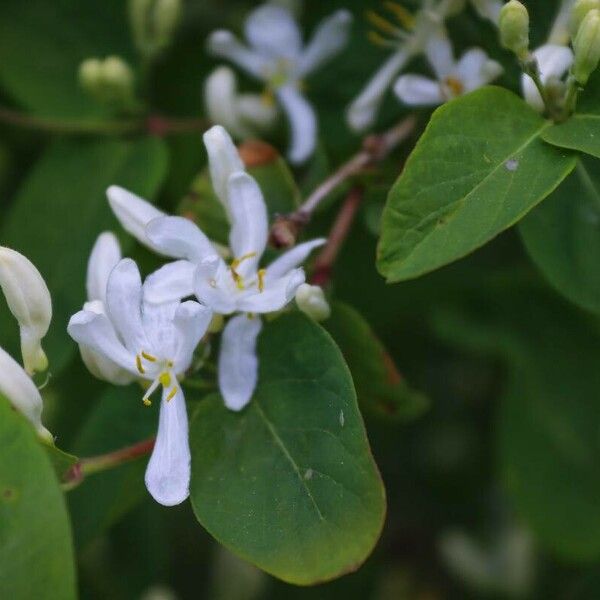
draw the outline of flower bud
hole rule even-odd
[[[593,71],[596,69],[600,60],[600,10],[594,9],[587,13],[582,22],[574,44],[575,57],[572,72],[575,79],[580,85],[585,85]]]
[[[527,55],[529,47],[529,17],[527,9],[522,3],[517,0],[511,0],[501,9],[499,20],[499,25],[500,37],[502,46],[511,51],[521,59]]]
[[[331,311],[329,304],[326,299],[323,291],[321,287],[303,283],[297,288],[295,299],[299,309],[315,321],[323,321],[330,317]]]
[[[109,56],[103,61],[95,58],[87,59],[80,64],[78,76],[80,84],[87,93],[99,102],[106,104],[120,105],[124,107],[131,106],[134,96],[134,75],[132,70],[124,60],[117,56]]]
[[[130,0],[129,7],[130,24],[136,46],[141,54],[149,58],[153,57],[169,45],[176,27],[181,15],[181,0]]]
[[[41,340],[47,332],[51,321],[52,313],[51,297],[45,282],[37,269],[26,257],[15,251],[4,247],[0,247],[0,286],[5,296],[9,309],[20,325],[21,348],[24,366],[27,373],[31,374],[35,371],[44,371],[48,365],[47,358],[41,346]]]
[[[571,38],[574,40],[585,17],[590,10],[596,9],[600,9],[600,0],[577,0],[574,5],[571,12],[570,27]]]

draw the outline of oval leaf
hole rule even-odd
[[[359,567],[371,551],[380,534],[385,512],[385,492],[369,448],[350,375],[339,351],[327,333],[302,315],[295,314],[282,317],[265,327],[259,339],[260,375],[258,388],[250,404],[241,414],[226,410],[219,395],[212,396],[200,405],[191,423],[190,440],[192,455],[191,501],[198,520],[219,541],[235,553],[275,576],[291,583],[306,585],[328,580]]]
[[[430,123],[407,162],[404,172],[390,192],[382,220],[382,233],[378,249],[378,269],[391,282],[414,278],[467,255],[519,220],[558,185],[574,167],[575,157],[551,148],[539,138],[550,125],[513,93],[499,88],[485,88],[442,106],[433,115]]]

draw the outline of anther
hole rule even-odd
[[[160,382],[163,387],[169,387],[171,383],[171,377],[169,373],[168,372],[164,372],[160,374],[159,379]]]
[[[151,406],[152,403],[150,399],[146,397],[144,397],[143,400],[143,404],[146,406]]]
[[[370,10],[366,12],[366,17],[369,22],[373,25],[379,29],[384,33],[394,35],[398,32],[398,28],[386,19],[382,17],[373,11]]]
[[[140,373],[141,374],[145,374],[145,370],[143,367],[140,355],[138,354],[136,354],[136,365],[137,369]]]
[[[405,8],[401,5],[391,1],[386,1],[388,2],[384,2],[384,7],[391,12],[392,12],[402,25],[404,27],[411,30],[414,29],[415,23],[415,18],[412,13]]]
[[[173,399],[177,392],[177,386],[173,387],[166,398],[167,403],[168,402]]]
[[[151,362],[156,362],[157,358],[143,351],[142,350],[141,355],[142,357]]]
[[[257,273],[258,281],[258,286],[259,292],[263,293],[264,287],[264,280],[266,273],[266,269],[259,269]]]

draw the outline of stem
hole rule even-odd
[[[362,149],[345,163],[334,173],[316,188],[299,208],[292,213],[278,217],[273,224],[270,237],[271,243],[277,247],[288,247],[293,245],[301,228],[309,222],[315,210],[328,195],[348,179],[360,173],[366,168],[383,160],[402,142],[412,134],[417,122],[416,117],[411,115],[389,130],[379,135],[370,135],[363,140]]]
[[[577,81],[573,77],[569,77],[568,82],[568,88],[564,106],[563,114],[561,120],[562,121],[566,120],[569,116],[575,112],[578,96],[581,89]]]
[[[360,205],[363,199],[364,193],[363,187],[355,186],[347,195],[333,224],[326,245],[317,257],[315,261],[313,275],[311,279],[311,283],[323,287],[329,282],[333,266],[344,242],[349,234],[351,227]]]
[[[155,438],[153,437],[127,447],[108,453],[92,457],[80,459],[68,472],[63,483],[63,489],[68,491],[75,488],[84,480],[85,476],[90,475],[120,466],[125,463],[150,453],[155,445]]]

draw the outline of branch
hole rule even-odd
[[[273,246],[280,248],[293,246],[300,231],[310,220],[314,212],[322,201],[335,189],[348,179],[360,173],[366,168],[383,160],[402,142],[412,134],[417,122],[416,117],[411,115],[389,130],[380,135],[370,135],[363,140],[362,149],[345,163],[334,173],[314,190],[300,207],[292,213],[279,216],[272,225],[270,235],[270,241]]]

